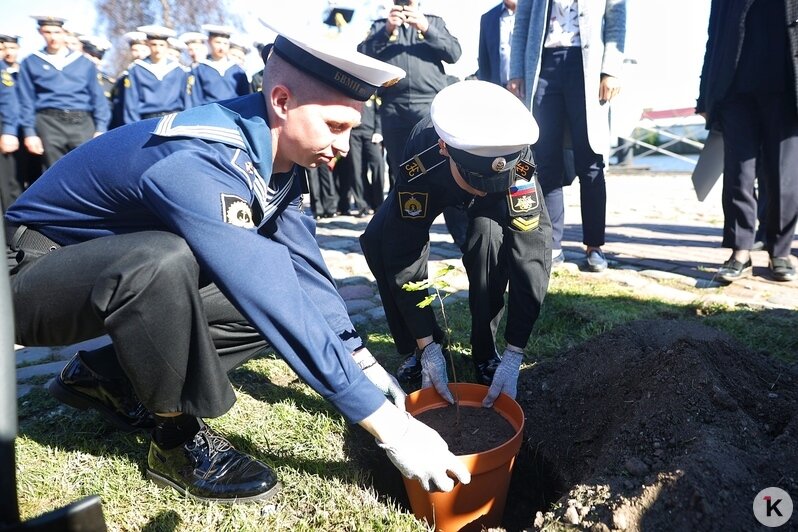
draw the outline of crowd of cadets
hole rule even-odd
[[[132,62],[116,79],[101,70],[102,57],[112,45],[107,39],[70,33],[65,27],[66,19],[50,16],[34,16],[46,45],[18,63],[19,36],[0,34],[0,127],[3,135],[0,144],[0,205],[3,213],[17,196],[45,170],[72,149],[107,130],[145,119],[163,116],[192,107],[236,97],[260,90],[260,72],[250,79],[243,67],[250,47],[238,41],[231,28],[219,25],[202,25],[202,32],[187,32],[178,36],[171,28],[154,25],[141,26],[124,35]],[[380,190],[373,193],[352,176],[343,175],[341,169],[359,170],[361,165],[339,165],[340,169],[323,168],[323,175],[334,181],[320,192],[318,187],[311,187],[313,205],[330,204],[335,206],[314,212],[316,217],[348,212],[352,196],[358,214],[363,215],[373,211],[382,199],[382,170],[381,146],[378,140],[367,153],[380,149],[380,164],[368,162],[368,174]],[[379,135],[379,125],[370,124],[367,144],[371,144],[372,133]],[[180,62],[185,52],[191,64]],[[258,53],[263,45],[255,43]]]

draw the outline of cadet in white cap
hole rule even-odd
[[[240,451],[200,420],[224,415],[236,400],[227,372],[268,347],[284,358],[298,376],[349,419],[370,431],[405,475],[421,479],[425,486],[451,490],[454,483],[447,470],[464,482],[471,480],[468,471],[437,433],[404,413],[404,392],[369,352],[350,319],[316,243],[314,221],[299,210],[304,169],[326,163],[347,152],[350,130],[359,123],[363,102],[382,86],[400,79],[404,71],[348,49],[319,48],[280,35],[266,61],[263,92],[120,127],[86,145],[48,171],[13,204],[6,217],[10,245],[24,263],[15,265],[12,276],[17,340],[26,345],[66,345],[107,333],[113,342],[107,347],[74,355],[61,374],[47,385],[51,394],[68,405],[95,409],[123,430],[153,430],[145,474],[156,482],[203,500],[226,502],[268,499],[281,488],[274,472],[264,463]]]
[[[208,54],[207,35],[199,32],[185,32],[178,37],[188,48],[187,52],[190,58],[192,68],[199,60],[207,58]]]
[[[230,48],[230,37],[233,32],[232,28],[225,26],[206,24],[201,27],[208,35],[209,56],[207,58],[199,59],[193,69],[194,83],[192,90],[192,102],[195,106],[236,97],[251,93],[249,79],[244,69],[228,56]]]
[[[243,37],[239,35],[234,35],[230,37],[229,45],[230,45],[228,56],[236,63],[243,68],[245,68],[246,61],[246,57],[252,49],[243,43]]]
[[[112,105],[113,96],[113,92],[116,80],[111,76],[102,70],[102,62],[104,55],[112,46],[111,42],[107,39],[101,36],[83,35],[79,38],[82,44],[82,50],[85,56],[93,62],[99,71],[99,80],[105,96],[110,105]]]
[[[137,31],[131,31],[124,34],[123,38],[127,41],[132,60],[143,59],[149,56],[150,50],[146,42],[146,36],[143,32]]]
[[[433,100],[429,117],[418,123],[410,136],[396,185],[361,236],[361,247],[376,279],[388,323],[398,352],[408,356],[402,368],[417,367],[423,387],[432,386],[446,399],[452,403],[443,351],[445,338],[430,307],[420,308],[416,305],[428,295],[426,291],[410,292],[401,289],[405,283],[427,279],[430,225],[446,206],[462,206],[468,210],[469,226],[463,260],[469,280],[469,301],[472,318],[471,343],[476,381],[491,386],[483,404],[490,407],[501,391],[515,397],[518,373],[527,343],[547,290],[551,261],[551,226],[540,191],[530,147],[538,138],[537,124],[521,102],[501,86],[481,81],[462,81],[443,89]],[[494,337],[504,309],[504,295],[509,281],[509,293],[504,355],[500,357]]]
[[[189,107],[189,74],[178,62],[173,59],[168,41],[176,36],[175,30],[159,25],[138,26],[137,31],[145,34],[150,53],[147,58],[135,60],[128,68],[123,86],[124,95],[121,99],[122,109],[122,122],[128,124],[144,119],[159,117],[174,112],[181,111]]]
[[[110,109],[98,79],[99,73],[94,63],[80,52],[70,51],[66,45],[65,19],[52,16],[34,16],[45,44],[44,48],[31,54],[21,63],[18,81],[19,123],[22,128],[25,146],[32,155],[43,155],[44,167],[49,167],[69,151],[107,129],[110,116]]]

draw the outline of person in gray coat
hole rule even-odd
[[[590,271],[603,271],[608,265],[601,248],[605,241],[606,209],[606,192],[604,169],[610,146],[608,114],[609,103],[620,91],[619,75],[622,69],[626,27],[626,0],[520,0],[516,9],[510,60],[510,80],[506,86],[531,109],[540,129],[540,137],[535,146],[535,159],[538,164],[538,175],[552,224],[553,242],[552,263],[554,267],[563,262],[561,243],[564,221],[563,187],[565,172],[563,155],[564,137],[569,133],[574,155],[575,170],[580,180],[583,239],[586,249],[587,266]]]

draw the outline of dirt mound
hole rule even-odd
[[[761,527],[752,514],[753,499],[760,490],[774,485],[785,490],[798,502],[798,369],[741,346],[727,335],[696,323],[675,321],[644,321],[619,327],[521,373],[518,398],[526,414],[526,445],[518,461],[526,473],[538,476],[538,483],[514,480],[515,486],[548,511],[533,518],[537,529],[556,523],[594,530],[749,530]]]

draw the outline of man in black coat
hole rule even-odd
[[[796,280],[795,268],[789,255],[798,217],[798,122],[796,69],[798,64],[798,0],[712,0],[707,44],[696,111],[706,118],[708,127],[722,130],[724,137],[724,171],[722,200],[724,213],[723,246],[733,250],[729,259],[719,268],[718,278],[730,283],[753,272],[750,252],[754,245],[757,205],[754,190],[757,162],[760,157],[764,172],[760,175],[768,192],[766,248],[769,254],[769,267],[772,277],[778,281]]]

